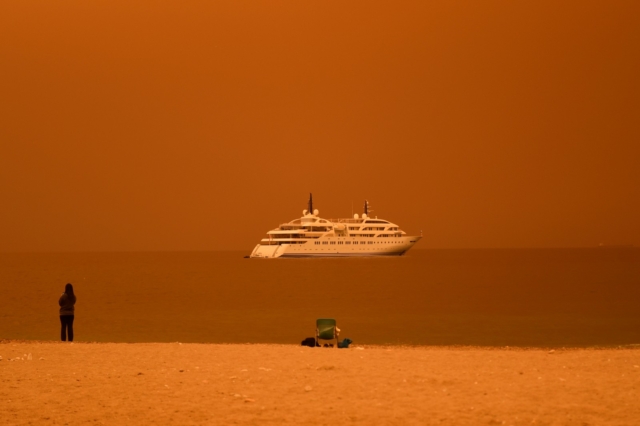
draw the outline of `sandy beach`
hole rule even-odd
[[[0,345],[0,423],[7,425],[47,424],[365,424],[560,425],[631,425],[640,423],[640,347],[606,349],[545,349],[454,347],[353,346],[348,349],[311,348],[294,345],[146,343],[73,343],[3,340]]]

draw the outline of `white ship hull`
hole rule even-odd
[[[312,240],[300,241],[290,244],[285,243],[273,244],[257,244],[250,257],[255,258],[281,258],[322,257],[354,257],[377,256],[401,256],[422,238],[418,236],[404,236],[396,238],[387,238],[376,241],[372,238],[349,238],[329,237]]]

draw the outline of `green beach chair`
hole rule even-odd
[[[339,330],[336,324],[336,319],[317,319],[316,324],[316,340],[319,346],[323,346],[320,340],[328,341],[329,339],[331,342],[331,346],[338,347]],[[336,340],[334,345],[333,340]]]

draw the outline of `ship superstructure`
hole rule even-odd
[[[385,220],[370,216],[369,202],[365,200],[362,216],[354,213],[353,218],[333,219],[320,218],[318,209],[313,209],[313,201],[311,193],[307,209],[303,210],[302,217],[283,224],[269,232],[254,249],[249,257],[256,258],[303,257],[341,257],[364,256],[402,255],[412,247],[423,236],[409,236],[395,224]]]

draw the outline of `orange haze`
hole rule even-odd
[[[203,250],[242,249],[248,253],[268,229],[300,215],[311,191],[322,217],[350,216],[352,201],[358,213],[365,197],[379,216],[398,223],[406,232],[426,235],[416,248],[594,246],[599,243],[640,245],[640,8],[638,1],[417,1],[413,2],[339,1],[63,1],[8,0],[0,4],[0,251],[133,250]]]

